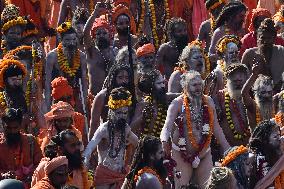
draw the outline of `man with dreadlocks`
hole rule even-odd
[[[25,26],[27,22],[24,18],[19,16],[19,8],[14,5],[7,5],[4,9],[1,15],[1,26],[2,38],[1,45],[0,58],[2,58],[7,52],[16,48],[21,45],[22,36],[22,32],[24,31]]]
[[[152,70],[151,72],[142,74],[138,82],[138,87],[141,92],[145,94],[142,101],[137,104],[131,127],[138,137],[143,136],[149,135],[159,137],[163,126],[165,122],[168,105],[168,101],[166,91],[164,78],[158,70]]]
[[[96,147],[98,152],[99,159],[95,174],[94,181],[96,189],[103,189],[120,188],[122,184],[125,177],[125,161],[124,156],[127,145],[132,144],[130,145],[136,146],[138,142],[138,138],[131,130],[127,122],[129,114],[129,109],[132,103],[132,95],[126,88],[120,87],[121,88],[116,88],[111,91],[108,102],[109,109],[108,116],[108,121],[99,126],[94,135],[92,139],[89,143],[84,153],[85,163],[88,165],[92,154]]]
[[[160,138],[163,144],[163,148],[167,157],[170,157],[172,152],[172,158],[177,162],[176,171],[181,172],[180,176],[175,178],[175,184],[176,188],[187,186],[190,183],[198,184],[200,187],[204,188],[206,180],[209,178],[210,170],[213,166],[210,145],[213,133],[224,151],[228,149],[229,145],[218,122],[214,101],[210,97],[203,95],[203,81],[200,74],[195,71],[191,70],[183,74],[181,82],[183,90],[183,94],[178,97],[174,100],[172,102],[168,109],[167,116],[164,127],[163,127]],[[170,138],[172,144],[170,147]],[[178,118],[175,125],[176,118]]]
[[[274,85],[274,93],[280,92],[281,84],[282,86],[281,76],[284,70],[284,62],[282,61],[284,58],[284,47],[276,45],[274,45],[277,32],[273,22],[270,18],[266,18],[261,24],[257,31],[257,47],[251,48],[247,50],[244,54],[242,58],[242,63],[247,65],[251,72],[253,66],[257,61],[260,66],[260,73],[268,76],[272,77]]]
[[[216,106],[216,109],[219,122],[225,135],[227,140],[231,146],[242,145],[246,145],[250,136],[250,131],[248,125],[245,106],[242,101],[242,97],[241,93],[242,87],[245,83],[248,78],[248,70],[246,66],[242,64],[230,64],[226,69],[224,75],[227,81],[225,88],[212,95]]]
[[[201,76],[204,78],[206,77],[209,72],[210,74],[210,65],[209,60],[204,51],[202,47],[202,44],[198,41],[193,41],[188,45],[184,48],[179,58],[179,62],[177,68],[176,66],[175,71],[171,74],[168,85],[168,92],[173,93],[180,93],[182,92],[182,88],[180,83],[181,77],[182,74],[189,70],[193,70],[198,72],[203,75]]]
[[[210,45],[212,36],[216,28],[216,21],[226,2],[226,0],[208,0],[204,3],[206,4],[206,9],[209,11],[210,15],[211,18],[205,21],[200,25],[199,34],[197,38],[200,41],[205,41],[206,45],[205,50],[207,53],[209,50]]]
[[[267,188],[270,186],[274,186],[274,188],[284,188],[283,183],[284,179],[283,175],[284,171],[283,160],[283,152],[281,149],[280,128],[273,120],[267,120],[260,123],[253,132],[248,147],[255,153],[255,157],[254,168],[253,173],[250,178],[251,186],[253,188],[260,188],[262,189]],[[261,183],[265,186],[256,185],[259,187],[255,187],[256,183],[260,180],[266,176],[270,176],[273,178],[267,178],[266,182]],[[279,164],[279,160],[282,160],[282,164]],[[270,175],[271,172],[274,173],[274,176]]]
[[[216,45],[219,40],[225,35],[234,35],[240,37],[240,38],[244,36],[245,34],[244,28],[242,27],[245,20],[247,8],[244,4],[239,1],[230,1],[229,3],[225,5],[216,21],[216,29],[213,34],[210,47],[209,50],[210,57],[212,57],[214,61],[214,56],[216,59]]]
[[[101,18],[97,18],[105,9],[102,3],[97,3],[94,11],[89,18],[85,26],[84,31],[84,44],[86,52],[88,63],[89,88],[89,95],[94,96],[102,89],[103,83],[110,69],[114,62],[115,57],[113,49],[110,43],[112,38],[112,32],[111,28],[109,24],[106,20]]]
[[[84,27],[89,17],[89,13],[88,13],[87,9],[76,7],[76,9],[73,14],[72,22],[72,26],[75,30],[77,34],[79,41],[79,49],[83,52],[85,52],[85,47],[83,43],[84,43],[84,35],[83,30],[84,32]]]
[[[175,65],[178,61],[178,59],[183,50],[189,42],[189,38],[187,28],[187,24],[184,19],[178,18],[173,18],[168,21],[168,22],[166,26],[167,34],[169,41],[169,42],[162,44],[159,49],[157,53],[157,64],[162,73],[165,75],[166,79],[169,79],[171,74],[174,70]]]
[[[107,101],[109,97],[111,91],[115,88],[119,87],[123,87],[127,88],[127,90],[131,91],[132,97],[132,106],[135,107],[136,103],[135,97],[135,93],[134,88],[135,88],[133,80],[134,80],[133,75],[130,69],[129,65],[121,64],[116,64],[114,65],[113,65],[109,72],[107,77],[103,88],[96,96],[93,102],[91,112],[90,129],[89,134],[89,138],[92,138],[94,133],[97,129],[100,123],[100,117],[105,123],[107,120],[107,111],[108,113]],[[131,113],[135,110],[133,109],[134,110],[130,110],[130,118],[132,117]]]
[[[60,36],[62,42],[59,44],[57,48],[48,53],[46,60],[46,64],[45,91],[45,95],[47,107],[50,107],[51,101],[50,97],[51,91],[51,81],[55,78],[61,76],[67,78],[68,82],[73,88],[74,95],[75,99],[75,104],[74,109],[79,112],[84,113],[84,109],[85,103],[83,99],[86,99],[87,95],[87,65],[86,61],[85,54],[79,50],[78,39],[77,34],[75,30],[72,26],[70,22],[66,22],[61,25],[57,28],[57,31]]]
[[[167,173],[165,166],[163,164],[164,157],[164,153],[162,147],[162,145],[159,139],[152,136],[145,136],[139,140],[139,141],[130,170],[132,171],[127,175],[122,189],[143,189],[147,188],[156,189],[162,189],[164,184],[165,184]]]
[[[209,95],[216,94],[219,90],[225,89],[224,88],[226,84],[225,77],[225,71],[228,66],[235,63],[240,63],[239,54],[240,45],[241,43],[238,37],[234,35],[225,35],[220,39],[216,45],[216,54],[218,55],[217,66],[206,79],[206,83],[205,88],[206,86],[206,93],[207,91]]]
[[[244,85],[242,89],[242,94],[243,102],[247,110],[247,115],[250,128],[252,132],[258,124],[263,120],[268,120],[273,118],[275,113],[274,111],[273,94],[273,82],[271,78],[267,76],[260,74],[260,65],[254,65],[252,70],[252,74]],[[251,87],[253,89],[254,93],[254,100],[250,95]]]

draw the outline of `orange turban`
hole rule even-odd
[[[46,112],[45,117],[46,121],[51,121],[49,120],[64,118],[69,117],[73,117],[74,113],[74,109],[73,108],[69,103],[61,101],[57,102],[59,103],[54,104],[51,106],[51,110],[47,113]]]
[[[134,34],[135,34],[136,30],[136,24],[133,16],[132,15],[132,14],[128,8],[122,4],[121,4],[117,5],[117,6],[113,8],[112,13],[112,20],[114,24],[116,23],[117,19],[120,15],[124,15],[123,14],[128,16],[130,20],[131,33]]]
[[[57,100],[63,97],[64,96],[73,96],[73,91],[72,87],[68,84],[68,80],[66,78],[62,77],[57,77],[51,82],[52,90],[52,94],[51,94],[54,99]]]
[[[260,16],[265,16],[269,18],[271,18],[271,12],[270,14],[269,10],[262,8],[255,8],[257,9],[253,9],[252,12],[251,23],[250,21],[249,31],[252,32],[254,31],[254,28],[253,23],[256,18]]]
[[[114,0],[114,5],[116,6],[120,4],[127,5],[125,6],[130,7],[131,1],[132,0]]]
[[[137,57],[142,57],[140,56],[146,55],[151,53],[155,53],[155,48],[153,44],[151,43],[150,43],[143,45],[144,46],[138,48],[136,53]]]
[[[63,165],[68,165],[68,158],[67,160],[66,156],[58,156],[47,162],[44,168],[45,174],[47,175],[53,171],[57,168]]]
[[[110,26],[106,19],[99,17],[101,18],[96,18],[93,24],[91,31],[91,35],[94,39],[96,35],[96,31],[100,28],[103,28],[108,30],[111,34],[112,31]]]

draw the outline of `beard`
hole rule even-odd
[[[272,99],[273,98],[261,97],[257,95],[256,94],[255,99],[256,105],[259,107],[260,111],[261,117],[263,117],[263,120],[271,119],[272,114],[273,110],[273,106]]]
[[[167,100],[166,89],[164,88],[162,88],[158,90],[155,89],[153,92],[154,99],[159,103],[157,104],[167,104]]]
[[[109,47],[110,46],[110,42],[105,38],[99,38],[96,40],[97,46],[99,49],[105,49]]]
[[[14,146],[20,143],[21,139],[21,137],[20,133],[9,133],[5,134],[5,135],[8,146]]]
[[[127,121],[125,119],[121,118],[119,119],[114,123],[115,129],[116,130],[124,130],[127,124]]]
[[[231,83],[228,82],[227,84],[227,88],[228,92],[232,98],[236,100],[241,99],[242,96],[241,95],[242,86],[240,85],[235,85]]]
[[[164,159],[162,158],[159,160],[155,160],[154,164],[153,162],[154,169],[158,172],[159,176],[163,178],[164,180],[167,176],[167,170],[163,163]]]
[[[118,35],[123,36],[127,36],[128,34],[128,28],[118,28],[116,29],[118,34]]]
[[[116,88],[123,87],[127,89],[131,88],[130,87],[128,83],[117,84],[115,81],[114,88]]]
[[[176,45],[178,49],[179,53],[180,52],[188,45],[188,41],[189,39],[188,35],[180,35],[182,36],[177,36],[173,37],[175,38]]]
[[[83,160],[80,150],[77,151],[72,154],[68,152],[65,152],[64,154],[68,160],[68,166],[72,169],[76,169],[74,170],[82,168],[83,164],[82,161],[83,163],[82,159]]]
[[[23,112],[25,112],[27,111],[27,107],[26,103],[25,94],[23,90],[22,86],[10,86],[9,84],[7,85],[6,86],[5,90],[7,93],[7,95],[9,99],[9,102],[12,108],[21,108]]]

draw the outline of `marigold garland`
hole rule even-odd
[[[210,26],[211,28],[210,33],[211,38],[212,37],[215,29],[216,27],[216,21],[213,16],[210,18]]]
[[[156,119],[153,116],[153,111],[154,111],[152,99],[150,96],[146,96],[144,100],[149,106],[143,110],[143,115],[145,122],[144,126],[143,127],[143,136],[149,135],[157,137],[160,137],[161,131],[164,125],[166,119],[167,111],[167,107],[166,109],[165,105],[159,104],[157,106],[158,109]],[[151,130],[151,122],[154,118],[155,119],[153,128]]]
[[[93,0],[89,0],[89,9],[91,14],[93,12],[95,7],[94,2]]]
[[[22,37],[24,38],[34,35],[38,35],[39,33],[40,32],[36,29],[32,29],[34,30],[28,30],[23,32]]]
[[[189,107],[189,98],[184,94],[183,104],[184,104],[186,116],[186,122],[188,133],[189,138],[190,142],[195,150],[200,150],[200,146],[197,142],[193,134],[193,130],[191,124],[191,113]],[[206,107],[207,105],[209,116],[209,123],[210,129],[209,134],[207,137],[203,146],[203,148],[207,148],[209,145],[211,141],[212,134],[214,125],[214,117],[212,109],[208,106],[208,103],[206,97],[203,97],[203,101],[205,105]]]
[[[32,47],[30,46],[26,46],[22,45],[24,46],[20,46],[15,49],[8,51],[3,58],[4,59],[13,59],[13,57],[17,55],[20,51],[31,51],[32,49]]]
[[[279,176],[277,176],[274,182],[274,185],[275,189],[283,189],[284,187],[284,171],[282,171]]]
[[[143,31],[142,31],[145,19],[145,0],[141,0],[141,13],[140,17],[137,31],[138,35],[143,33]]]
[[[112,99],[111,95],[109,98],[108,105],[109,108],[114,110],[117,109],[127,106],[131,106],[132,102],[132,97],[131,95],[127,98],[129,99],[123,100],[116,100]]]
[[[5,55],[8,51],[6,47],[7,44],[5,40],[1,40],[1,46],[2,54]]]
[[[279,127],[283,127],[284,125],[284,118],[283,113],[279,112],[281,113],[277,113],[275,116],[275,122],[279,125],[281,126]]]
[[[231,109],[230,104],[231,104],[231,100],[228,92],[226,92],[225,95],[225,104],[226,118],[230,128],[233,134],[235,139],[240,140],[244,139],[246,137],[250,136],[250,132],[249,129],[244,128],[244,123],[239,114],[238,118],[239,124],[244,133],[243,135],[241,134],[237,131],[236,130],[234,123],[232,119]],[[240,112],[236,105],[234,100],[232,100],[232,102],[234,105],[234,112],[238,115]]]
[[[225,52],[227,48],[227,44],[231,42],[237,44],[235,45],[239,46],[240,42],[239,38],[236,36],[231,35],[229,36],[224,38],[220,41],[219,42],[216,46],[216,50],[221,54]]]
[[[224,0],[220,0],[218,1],[211,6],[209,7],[209,11],[211,11],[215,9],[221,5],[222,4],[226,2]]]
[[[162,187],[164,184],[164,183],[160,177],[157,173],[156,171],[149,167],[146,167],[142,168],[142,169],[138,171],[137,175],[135,175],[134,180],[136,184],[140,176],[144,174],[144,173],[148,173],[154,175],[159,181]]]
[[[83,184],[83,189],[89,189],[91,186],[91,184],[89,184],[88,174],[87,171],[83,168],[81,169],[81,173]],[[67,183],[71,183],[73,182],[73,178],[68,175],[68,178]]]
[[[61,71],[62,71],[67,74],[71,77],[74,77],[79,69],[81,64],[80,61],[80,52],[81,51],[77,50],[75,56],[73,58],[72,66],[71,68],[66,57],[63,52],[63,48],[62,43],[60,43],[57,48],[58,58],[58,63],[60,67]]]
[[[72,27],[72,23],[68,21],[63,23],[59,26],[58,26],[56,30],[57,30],[57,32],[61,34],[66,32]]]
[[[12,27],[18,25],[26,25],[27,23],[28,22],[21,17],[17,17],[17,19],[14,19],[7,22],[2,26],[2,33],[3,33]]]
[[[0,101],[1,109],[4,110],[8,107],[7,106],[5,95],[3,91],[1,91],[0,94]]]
[[[151,17],[152,29],[152,33],[154,40],[154,44],[157,50],[159,48],[159,44],[160,44],[164,43],[166,39],[166,35],[164,34],[162,39],[159,39],[157,32],[157,20],[156,15],[155,6],[153,2],[153,0],[149,0],[149,6],[151,14],[150,19]],[[166,12],[166,16],[165,21],[169,20],[170,18],[170,12],[169,5],[167,0],[164,0],[164,8]]]
[[[223,160],[221,164],[222,166],[226,166],[234,160],[239,156],[247,152],[248,152],[248,148],[242,145],[241,145],[231,152],[229,152]]]
[[[27,73],[26,67],[20,62],[18,60],[6,59],[4,60],[2,60],[0,66],[0,88],[4,88],[5,86],[4,78],[4,74],[7,69],[10,65],[15,65],[20,68],[23,72],[23,77],[25,77]]]

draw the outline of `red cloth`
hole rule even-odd
[[[96,18],[94,23],[93,24],[91,31],[91,35],[94,39],[96,35],[96,31],[100,28],[102,28],[106,29],[110,32],[111,32],[111,28],[109,24],[105,19],[101,18]]]
[[[205,4],[203,0],[193,0],[193,6],[192,19],[192,23],[193,33],[194,37],[197,37],[199,32],[199,28],[202,22],[206,20],[207,18],[207,14]]]
[[[253,23],[256,18],[260,16],[265,16],[269,18],[272,16],[270,12],[269,11],[269,10],[262,8],[255,8],[257,9],[253,9],[252,12],[252,16],[250,20],[249,30],[250,32],[254,31]]]
[[[240,55],[242,58],[244,51],[245,53],[245,50],[250,48],[257,47],[257,39],[256,34],[255,32],[251,32],[247,34],[241,39],[241,41],[242,45],[240,51]],[[284,46],[284,39],[283,39],[280,37],[276,37],[275,41],[275,45],[279,45]]]
[[[73,90],[71,86],[69,84],[67,79],[63,77],[57,77],[51,82],[52,90],[52,94],[51,94],[54,99],[57,100],[63,97],[64,96],[73,96]]]
[[[52,185],[50,181],[46,176],[45,178],[44,178],[31,188],[32,189],[55,189]]]
[[[138,48],[136,52],[137,57],[141,57],[141,56],[153,53],[155,53],[155,48],[153,44],[151,43],[150,43],[143,45],[144,46]]]
[[[124,181],[126,174],[117,172],[112,170],[111,170],[105,166],[101,165],[98,165],[95,172],[94,179],[95,186],[105,185],[116,184],[116,185],[115,189],[120,189]]]

